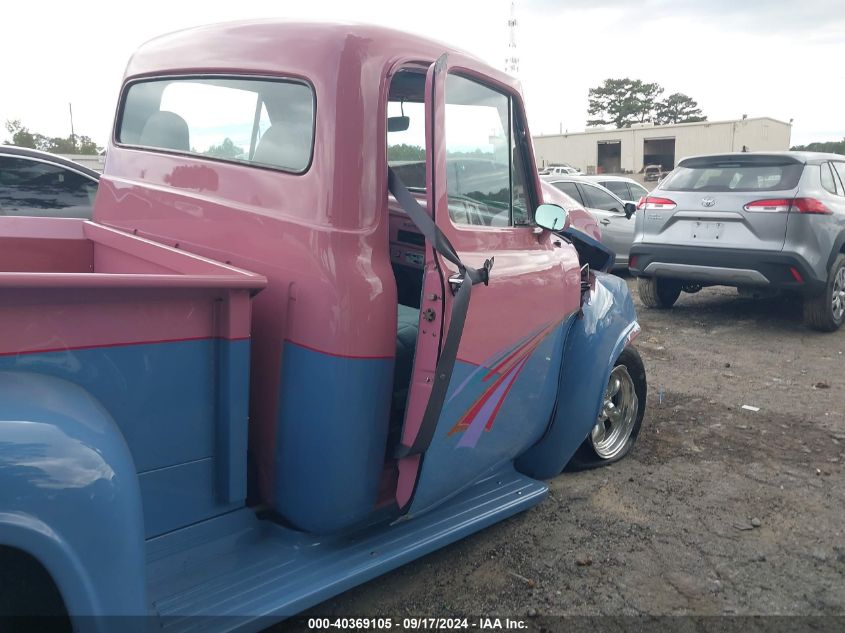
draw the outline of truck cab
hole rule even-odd
[[[631,344],[640,330],[625,282],[602,272],[614,258],[598,240],[573,227],[578,215],[559,208],[552,222],[540,221],[539,208],[550,207],[539,182],[519,84],[468,54],[422,38],[376,27],[260,21],[213,25],[166,35],[141,46],[127,66],[92,220],[0,219],[0,279],[0,319],[27,334],[0,336],[0,439],[0,486],[15,493],[0,504],[0,551],[24,555],[49,578],[77,629],[109,630],[107,615],[147,615],[186,630],[208,615],[233,616],[205,626],[262,627],[537,503],[547,492],[545,481],[571,464],[600,465],[621,458],[635,442],[645,410],[645,372]]]

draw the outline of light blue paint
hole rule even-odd
[[[209,458],[147,472],[139,476],[139,481],[145,513],[145,532],[147,536],[163,534],[174,529],[195,523],[216,515],[236,509],[243,506],[243,499],[228,503],[222,502],[217,494],[214,460]]]
[[[546,477],[559,473],[590,429],[609,373],[635,323],[633,305],[623,281],[600,274],[583,318],[574,317],[548,335],[528,359],[489,431],[484,430],[473,448],[458,446],[461,434],[447,435],[487,385],[472,365],[456,364],[453,385],[465,385],[452,393],[422,470],[412,510],[419,516],[350,532],[346,528],[371,518],[385,449],[393,361],[389,359],[360,360],[331,357],[287,344],[284,360],[277,480],[279,506],[289,509],[290,517],[319,531],[346,530],[331,536],[312,536],[258,519],[251,510],[237,509],[246,466],[236,462],[244,451],[248,343],[220,349],[218,341],[57,353],[2,360],[8,366],[39,372],[0,371],[0,542],[32,553],[52,575],[73,615],[143,614],[149,610],[172,630],[258,630],[539,502],[547,486],[513,470],[515,456],[522,471]],[[175,412],[189,416],[187,436],[177,417],[167,418],[169,426],[150,418],[150,411],[169,411],[168,401],[135,411],[132,423],[157,425],[145,440],[133,426],[126,433],[138,446],[128,446],[120,423],[109,407],[129,417],[137,396],[126,403],[109,392],[142,389],[147,399],[167,398]],[[140,485],[130,448],[151,463],[165,455],[200,457],[143,471]],[[84,630],[107,631],[109,619],[83,617],[74,623]],[[148,514],[147,533],[168,532],[148,541],[144,553],[142,498]],[[155,447],[176,435],[194,447]],[[142,618],[121,621],[121,630],[146,623]],[[189,410],[191,403],[207,414],[203,424]],[[554,416],[548,427],[556,392],[559,394]],[[185,384],[200,388],[199,394],[185,389]]]
[[[375,577],[537,504],[548,493],[546,485],[516,473],[510,465],[423,517],[344,535],[321,537],[295,532],[266,521],[258,521],[250,511],[239,511],[153,540],[148,543],[148,570],[151,600],[161,623],[171,632],[239,630],[257,631]]]
[[[623,350],[629,336],[637,325],[635,309],[625,281],[612,275],[596,273],[596,284],[588,305],[584,305],[582,318],[575,320],[566,341],[555,415],[547,432],[537,444],[523,454],[515,463],[519,471],[539,479],[548,479],[559,474],[575,453],[598,418],[605,388],[615,361]]]
[[[0,370],[15,370],[56,377],[79,385],[108,412],[125,439],[139,474],[145,510],[146,536],[150,537],[230,510],[242,504],[246,491],[246,459],[249,364],[249,340],[203,339],[199,340],[71,350],[0,357]]]
[[[458,421],[489,387],[493,378],[483,383],[483,378],[489,370],[478,373],[476,366],[460,361],[456,363],[450,384],[450,390],[431,444],[424,456],[409,515],[415,516],[429,510],[509,463],[526,449],[538,441],[545,431],[552,412],[558,382],[564,337],[569,319],[550,332],[528,358],[524,368],[514,382],[495,418],[491,431],[484,430],[474,447],[461,446],[462,438],[468,431],[448,435]]]
[[[286,343],[284,349],[279,413],[276,444],[274,508],[297,528],[316,533],[327,533],[349,528],[367,519],[374,509],[385,457],[393,377],[393,359],[361,359],[336,357]]]
[[[22,549],[40,561],[54,579],[71,613],[78,615],[146,614],[147,607],[143,552],[144,544],[142,506],[135,466],[121,432],[107,411],[86,391],[70,382],[42,375],[0,371],[0,490],[3,496],[0,511],[0,544]],[[86,618],[82,630],[105,631],[105,623]]]

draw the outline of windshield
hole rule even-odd
[[[426,185],[425,146],[425,108],[422,102],[388,101],[388,117],[408,117],[408,129],[387,132],[387,156],[389,165],[409,189],[423,191]]]

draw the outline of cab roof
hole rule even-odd
[[[344,67],[358,67],[375,62],[384,65],[399,60],[432,63],[443,53],[448,53],[452,64],[479,70],[501,83],[519,89],[519,84],[514,78],[490,66],[474,55],[442,42],[384,27],[351,23],[302,22],[273,19],[220,23],[186,29],[157,37],[143,44],[130,59],[125,75],[129,78],[141,76],[198,72],[237,73],[314,77]]]

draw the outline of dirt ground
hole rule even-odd
[[[624,461],[604,469],[562,475],[551,483],[551,495],[541,505],[312,609],[306,616],[512,615],[538,619],[552,615],[845,615],[845,331],[823,335],[803,328],[800,303],[786,299],[755,300],[738,297],[732,288],[712,288],[681,297],[672,311],[645,310],[636,298],[636,280],[629,279],[643,330],[637,344],[648,370],[649,392],[646,419],[637,445]],[[759,411],[742,410],[742,405],[759,406]]]

